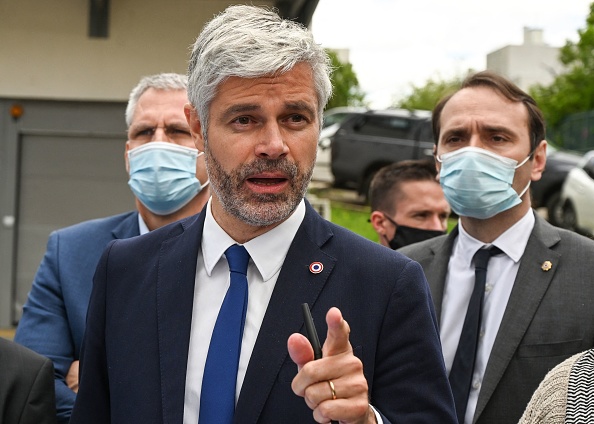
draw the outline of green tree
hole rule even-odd
[[[466,75],[455,77],[451,79],[428,79],[424,85],[417,86],[410,83],[411,93],[407,96],[399,100],[394,102],[393,107],[411,110],[432,110],[440,99],[458,89]],[[467,74],[473,71],[468,69]]]
[[[327,52],[331,60],[333,71],[331,76],[331,80],[333,87],[333,94],[328,103],[326,109],[342,106],[365,106],[364,94],[360,88],[357,77],[350,63],[344,63],[340,61],[336,52],[328,49]]]
[[[577,42],[568,41],[560,50],[559,60],[565,65],[565,71],[557,76],[549,86],[537,85],[530,89],[530,93],[535,99],[542,110],[548,125],[553,129],[559,125],[565,117],[573,113],[582,112],[594,109],[594,57],[592,53],[594,49],[594,2],[590,6],[590,12],[586,20],[586,28],[578,30],[579,38]]]

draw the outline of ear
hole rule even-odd
[[[200,151],[204,151],[204,141],[202,133],[202,126],[197,113],[195,107],[190,104],[186,104],[184,107],[184,113],[186,117],[196,148]]]
[[[373,211],[370,216],[370,221],[374,229],[378,235],[382,236],[386,236],[386,232],[385,223],[386,220],[383,213],[378,211]]]
[[[546,140],[542,140],[536,148],[533,154],[531,176],[531,180],[536,181],[540,180],[546,164],[546,150],[547,144]]]
[[[441,161],[440,163],[437,159],[437,146],[438,145],[434,144],[433,149],[433,155],[436,168],[437,172],[436,179],[437,182],[439,182],[440,177]]]
[[[129,140],[128,140],[125,145],[125,154],[124,152],[125,160],[125,166],[127,174],[131,173],[130,172],[130,168],[128,156],[128,152],[130,149],[130,144]]]

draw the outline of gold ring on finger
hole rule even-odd
[[[330,380],[328,380],[328,383],[331,391],[332,399],[332,400],[336,400],[337,398],[334,383]]]

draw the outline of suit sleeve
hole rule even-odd
[[[377,358],[371,395],[371,403],[379,410],[385,423],[415,422],[422,423],[456,423],[455,408],[445,369],[441,348],[437,323],[428,286],[420,265],[410,260],[397,278],[387,309],[378,344]]]
[[[72,363],[76,357],[64,302],[59,274],[59,233],[54,232],[50,235],[47,245],[47,249],[35,276],[30,293],[23,309],[23,315],[19,322],[15,337],[15,341],[52,360],[55,370],[55,379],[56,407],[59,423],[68,423],[76,395],[66,384],[65,378]]]
[[[22,416],[18,424],[56,424],[56,413],[54,397],[54,371],[52,363],[49,359],[45,359],[40,368],[36,368],[36,376],[33,381]]]
[[[109,393],[109,385],[106,354],[105,335],[107,267],[109,253],[115,241],[109,244],[101,258],[95,273],[87,317],[87,324],[81,350],[79,376],[79,390],[69,424],[109,424],[111,420]]]

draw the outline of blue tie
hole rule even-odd
[[[230,424],[234,420],[236,381],[244,326],[248,300],[247,269],[250,256],[244,247],[236,244],[228,248],[225,253],[230,268],[230,285],[220,309],[211,339],[205,366],[201,392],[199,419],[199,424]]]

